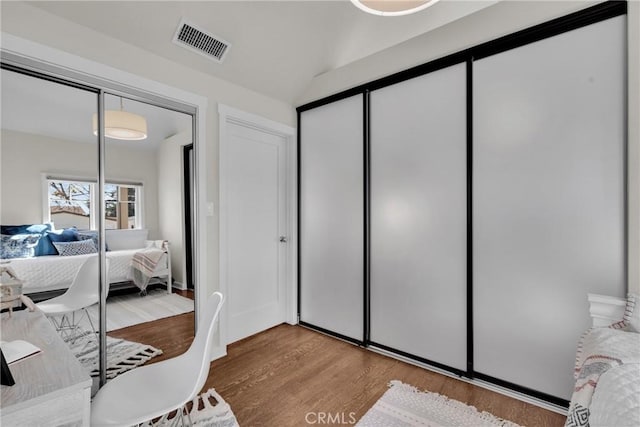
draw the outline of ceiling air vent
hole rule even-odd
[[[220,38],[196,27],[183,19],[180,23],[173,38],[173,42],[178,45],[222,64],[222,62],[231,45],[227,42]]]

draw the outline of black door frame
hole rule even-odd
[[[183,174],[184,228],[184,242],[185,264],[185,284],[187,289],[194,290],[193,269],[193,230],[192,221],[193,207],[192,205],[193,201],[192,194],[193,190],[192,185],[193,172],[190,160],[192,157],[194,148],[193,143],[183,146]]]

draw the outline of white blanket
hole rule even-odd
[[[599,425],[608,426],[635,426],[640,425],[640,342],[640,334],[611,328],[592,328],[582,337],[577,356],[575,374],[576,382],[570,405],[566,423],[567,427],[588,426],[595,427]]]
[[[137,287],[141,289],[142,294],[146,294],[146,288],[160,261],[164,254],[164,251],[158,248],[150,247],[136,252],[133,256],[131,264],[133,271],[133,280]]]

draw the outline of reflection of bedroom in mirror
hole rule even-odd
[[[187,264],[185,246],[192,221],[185,221],[184,146],[192,144],[192,116],[125,96],[104,94],[104,182],[102,192],[99,178],[98,97],[99,90],[51,81],[14,70],[2,69],[2,106],[0,150],[1,173],[0,220],[2,231],[1,263],[11,267],[22,283],[22,293],[34,300],[74,353],[99,352],[96,334],[100,326],[98,304],[99,269],[98,264],[100,224],[105,228],[108,294],[106,307],[107,357],[107,376],[137,366],[130,360],[117,356],[138,348],[146,360],[136,355],[138,365],[162,353],[157,342],[145,342],[143,335],[155,330],[168,337],[176,321],[183,335],[187,324],[193,333],[194,291],[187,289]],[[87,370],[98,368],[85,361]]]

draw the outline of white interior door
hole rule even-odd
[[[284,322],[286,318],[286,207],[286,139],[282,136],[233,123],[227,123],[224,154],[225,172],[224,208],[226,220],[223,224],[226,244],[225,266],[228,294],[228,318],[227,341],[230,343]]]

